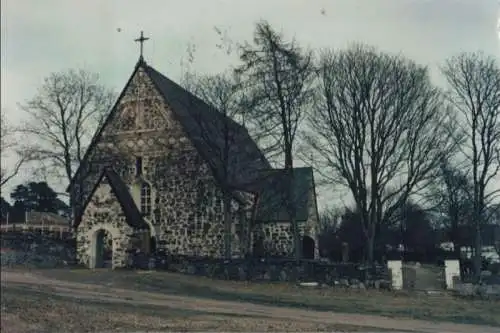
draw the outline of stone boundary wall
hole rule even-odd
[[[171,256],[148,258],[139,255],[131,261],[131,266],[143,269],[154,269],[159,271],[163,270],[191,275],[203,276],[217,279],[228,280],[272,282],[277,281],[298,283],[303,282],[314,282],[319,285],[346,287],[363,289],[367,288],[386,289],[391,289],[391,278],[386,266],[365,267],[358,264],[349,263],[345,264],[324,262],[317,260],[302,260],[298,263],[293,259],[242,259],[224,260],[205,258],[194,258],[178,256]]]
[[[43,235],[24,233],[26,234],[6,233],[1,235],[1,250],[0,252],[1,266],[4,267],[23,265],[30,268],[51,268],[66,267],[75,264],[75,246],[73,240],[64,240],[56,239]]]

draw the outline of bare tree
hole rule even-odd
[[[441,217],[439,227],[444,227],[448,232],[451,240],[454,244],[454,251],[457,258],[460,256],[460,249],[462,240],[460,236],[460,227],[469,225],[471,221],[472,205],[472,184],[466,173],[463,169],[447,160],[443,160],[440,165],[438,177],[435,182],[431,183],[425,196],[430,205],[430,210],[434,211]]]
[[[0,122],[1,127],[0,132],[0,138],[1,156],[2,162],[6,161],[8,154],[15,154],[14,166],[9,171],[3,164],[0,169],[0,187],[2,187],[18,174],[23,164],[29,161],[30,157],[29,151],[27,149],[23,149],[21,144],[19,144],[15,137],[15,129],[10,126],[7,121],[4,112],[2,112]]]
[[[445,151],[450,152],[451,140],[445,125],[448,121],[447,114],[444,110],[440,91],[431,84],[427,69],[405,58],[382,53],[373,48],[361,45],[355,45],[346,50],[335,52],[326,51],[322,54],[318,74],[320,85],[318,102],[308,122],[311,134],[306,135],[306,139],[322,167],[329,171],[330,181],[345,185],[351,192],[362,221],[364,234],[367,243],[365,260],[372,263],[376,229],[385,221],[391,221],[396,213],[408,200],[411,195],[424,187],[433,177]]]
[[[321,230],[327,231],[329,232],[333,231],[334,232],[339,228],[341,220],[343,213],[338,207],[331,206],[326,208],[322,210],[319,217],[319,221]]]
[[[449,59],[442,69],[449,86],[447,97],[461,117],[457,118],[457,124],[465,138],[462,142],[462,152],[471,170],[470,174],[473,184],[473,221],[475,228],[474,265],[475,273],[479,278],[481,266],[481,227],[485,222],[485,207],[500,194],[500,188],[491,188],[500,172],[500,66],[494,57],[485,55],[481,53],[463,53]]]
[[[47,77],[35,96],[20,107],[28,114],[28,120],[22,127],[20,131],[29,137],[29,148],[37,162],[45,166],[45,171],[49,170],[50,175],[70,182],[76,167],[82,162],[83,156],[94,132],[101,124],[115,99],[115,93],[100,84],[98,75],[84,70],[69,70],[64,72],[53,73]]]
[[[493,204],[488,207],[488,214],[487,219],[488,217],[488,223],[493,226],[493,236],[492,234],[494,248],[500,258],[500,203],[496,203],[498,204]]]
[[[294,182],[293,164],[293,152],[298,127],[305,114],[306,109],[312,100],[314,75],[312,53],[301,49],[295,40],[285,41],[282,35],[273,30],[268,22],[263,21],[257,24],[254,35],[254,43],[246,45],[240,48],[240,58],[243,64],[235,72],[242,77],[245,89],[251,97],[253,108],[252,118],[256,121],[257,125],[267,137],[270,144],[266,149],[273,148],[279,155],[284,156],[284,167],[287,175],[286,179],[287,187],[284,200],[294,236],[295,255],[298,261],[301,255],[298,225],[295,217],[296,213],[292,186]]]
[[[319,250],[322,257],[332,257],[335,252],[339,247],[339,241],[337,233],[340,228],[343,214],[344,212],[337,207],[330,206],[323,209],[319,214],[319,233],[318,237],[319,245]]]

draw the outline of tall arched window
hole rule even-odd
[[[148,216],[150,215],[152,210],[151,207],[151,188],[149,184],[144,182],[141,187],[141,211],[144,215]]]

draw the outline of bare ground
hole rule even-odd
[[[433,322],[421,320],[395,318],[363,314],[343,313],[328,311],[317,311],[279,306],[273,306],[244,302],[219,300],[147,290],[136,286],[130,288],[118,283],[109,283],[108,276],[122,277],[121,273],[106,273],[89,275],[87,272],[62,275],[62,272],[9,270],[3,269],[1,273],[2,301],[1,331],[7,333],[117,331],[158,330],[251,331],[385,331],[393,330],[411,332],[468,333],[472,332],[495,333],[500,332],[498,327]]]

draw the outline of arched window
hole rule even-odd
[[[144,182],[141,187],[141,211],[144,215],[148,216],[150,215],[152,210],[151,207],[151,188],[149,184]]]
[[[135,166],[136,177],[138,177],[142,175],[143,167],[143,162],[142,157],[138,156],[140,157],[136,157],[136,168]]]

